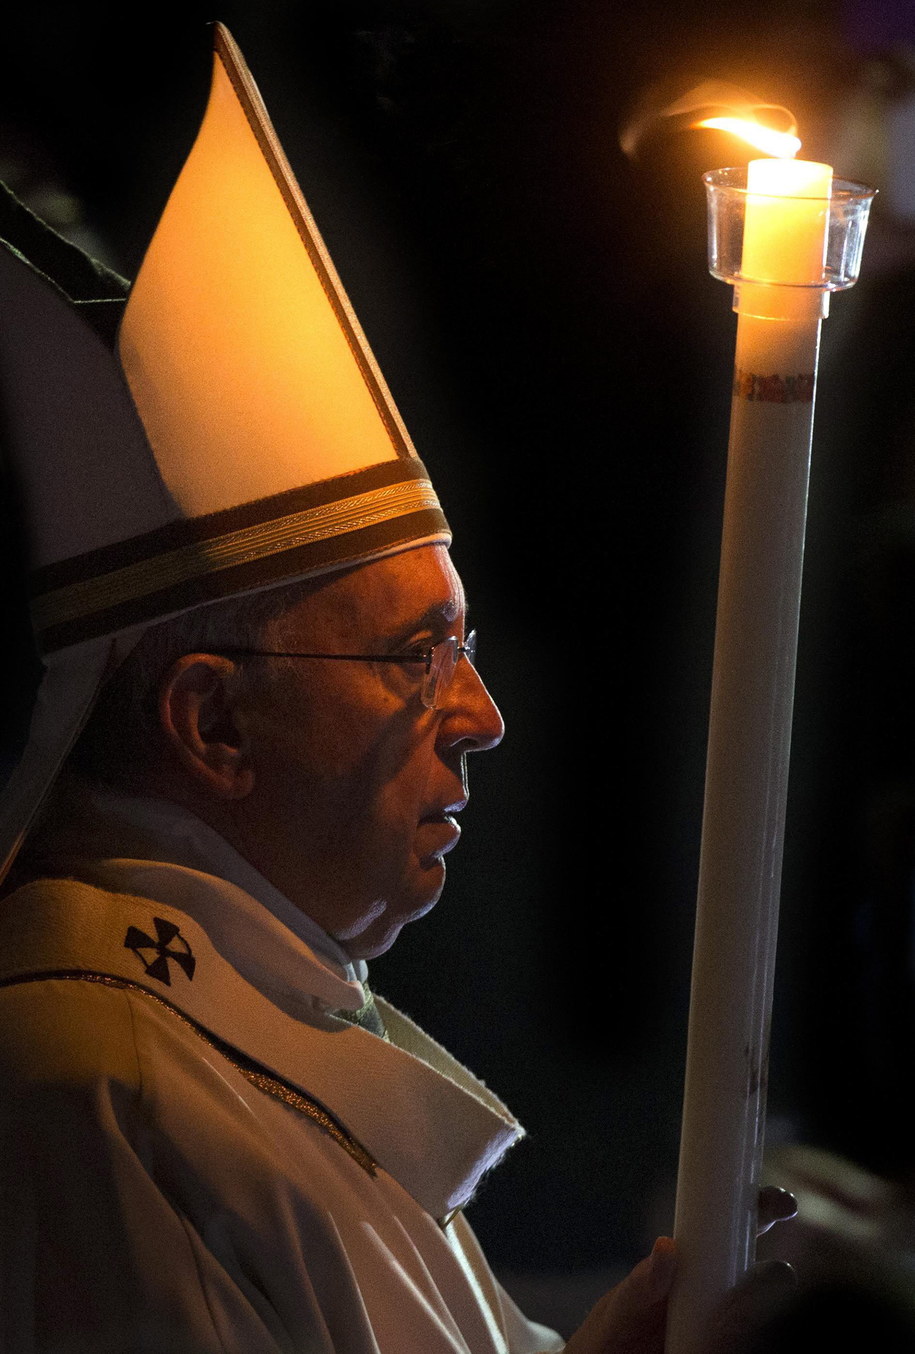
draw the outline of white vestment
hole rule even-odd
[[[57,855],[64,877],[27,883],[0,904],[0,1188],[0,1351],[4,1354],[379,1354],[525,1354],[562,1348],[560,1336],[526,1320],[496,1282],[462,1213],[482,1175],[522,1133],[500,1101],[407,1018],[379,999],[387,1040],[333,1014],[362,1005],[361,971],[212,830],[181,810],[158,801],[97,796]]]

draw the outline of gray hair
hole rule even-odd
[[[315,580],[308,579],[200,606],[151,626],[108,680],[67,762],[80,775],[119,789],[138,788],[162,752],[158,713],[158,693],[162,679],[174,661],[185,653],[216,652],[226,648],[259,648],[281,643],[282,622],[289,609],[314,591]],[[269,681],[277,669],[272,665],[258,665],[258,676],[250,680]]]

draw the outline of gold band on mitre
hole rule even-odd
[[[151,532],[35,571],[32,582],[32,617],[36,634],[45,653],[130,626],[150,622],[186,608],[306,575],[316,575],[417,543],[450,543],[450,533],[435,492],[419,459],[411,456],[191,520],[182,520]]]

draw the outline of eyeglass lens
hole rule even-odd
[[[454,636],[435,645],[432,654],[432,659],[423,683],[422,698],[424,705],[430,709],[438,709],[443,701],[453,679],[461,653],[465,654],[471,664],[475,664],[476,652],[476,631],[469,633],[462,646]]]

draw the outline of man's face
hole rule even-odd
[[[504,731],[500,714],[471,664],[462,657],[438,710],[428,710],[421,701],[422,666],[309,659],[254,659],[274,665],[267,687],[270,696],[252,702],[245,714],[254,767],[254,789],[245,801],[244,852],[269,880],[343,945],[354,958],[370,958],[390,948],[403,924],[422,915],[436,903],[446,878],[444,856],[456,843],[460,832],[452,816],[467,802],[465,754],[497,745]],[[424,546],[335,575],[284,616],[280,629],[263,647],[316,653],[399,654],[452,637],[465,638],[465,601],[461,583],[443,546]]]

